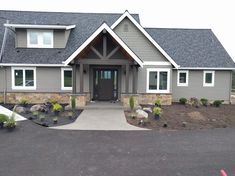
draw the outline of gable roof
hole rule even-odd
[[[8,19],[9,23],[18,24],[25,24],[50,25],[77,25],[73,30],[72,28],[70,35],[66,48],[59,49],[41,48],[15,48],[15,35],[13,31],[9,30],[3,57],[2,59],[2,63],[27,64],[60,64],[72,55],[72,53],[84,43],[97,28],[103,24],[105,21],[107,25],[111,25],[123,14],[103,13],[82,13],[48,12],[14,11],[8,11],[0,10],[0,46],[2,45],[2,41],[4,32],[4,25]],[[139,15],[133,13],[133,17],[139,22]]]
[[[235,68],[235,64],[229,55],[214,34],[211,29],[180,29],[158,28],[144,28],[151,36],[155,41],[159,43],[164,50],[173,58],[176,63],[180,65],[180,68],[226,68],[228,69]]]
[[[154,40],[146,31],[134,18],[130,15],[128,11],[125,11],[125,13],[110,27],[113,29],[123,20],[126,18],[128,18],[142,33],[154,46],[158,49],[175,68],[179,68],[179,66],[162,48],[157,42],[157,41]]]
[[[113,37],[122,48],[124,48],[127,53],[142,67],[143,67],[143,63],[141,59],[123,42],[106,23],[104,23],[86,40],[63,64],[68,65],[79,53],[83,51],[84,48],[88,46],[88,44],[94,40],[104,29]]]

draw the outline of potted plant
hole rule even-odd
[[[8,119],[5,123],[4,126],[5,127],[10,131],[13,131],[14,130],[16,126],[16,122],[14,116],[13,116],[9,118]]]
[[[160,118],[160,116],[162,112],[160,107],[154,107],[153,110],[153,112],[155,120],[159,120]]]
[[[62,106],[58,103],[54,103],[56,104],[53,104],[53,111],[56,117],[57,116],[58,116],[60,111],[62,110]]]
[[[4,123],[8,120],[9,117],[8,116],[4,114],[0,114],[0,128],[3,128],[4,127]]]

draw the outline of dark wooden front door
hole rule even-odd
[[[117,70],[115,69],[95,69],[94,72],[94,96],[93,96],[95,100],[107,101],[110,100],[116,100],[117,98]]]

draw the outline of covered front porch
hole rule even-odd
[[[84,106],[90,101],[122,101],[122,98],[124,95],[137,94],[138,76],[138,69],[141,65],[141,61],[119,38],[112,30],[105,25],[93,38],[89,43],[80,50],[68,64],[72,66],[72,96],[76,96],[78,106]]]

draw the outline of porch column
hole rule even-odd
[[[72,67],[72,94],[76,94],[76,62]]]
[[[133,70],[132,74],[133,72],[133,81],[132,85],[133,83],[132,88],[132,93],[135,94],[137,93],[137,80],[138,76],[137,78],[138,74],[137,76],[138,73],[137,68],[134,64],[133,67],[132,72]]]
[[[125,84],[125,93],[128,94],[129,92],[129,69],[130,65],[128,64],[126,64],[126,71]]]
[[[83,91],[84,83],[83,68],[83,65],[84,64],[80,63],[80,69],[79,67],[80,73],[80,92],[82,95]]]

